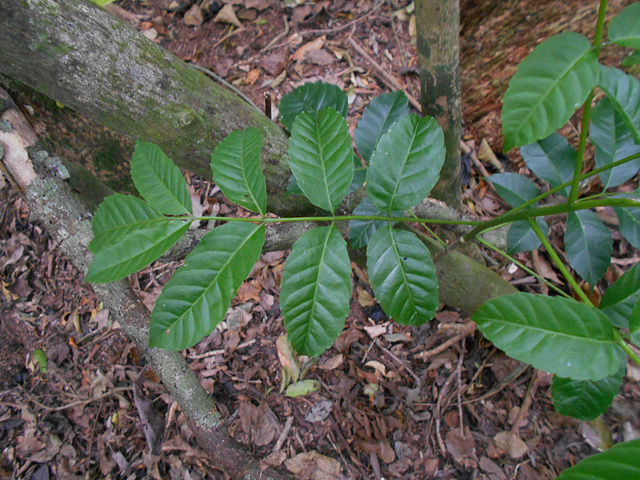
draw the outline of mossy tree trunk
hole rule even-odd
[[[435,118],[444,131],[447,154],[444,166],[441,172],[440,179],[431,195],[452,207],[457,208],[461,205],[460,161],[461,110],[461,97],[459,71],[459,45],[460,13],[459,0],[416,0],[417,49],[419,58],[421,87],[421,101],[424,113]]]

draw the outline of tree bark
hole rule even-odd
[[[417,46],[420,69],[421,87],[421,101],[423,108],[423,113],[434,117],[443,130],[445,136],[446,156],[445,162],[440,174],[440,180],[431,193],[433,197],[443,201],[453,208],[461,208],[460,159],[461,111],[461,97],[459,73],[459,39],[460,21],[459,0],[417,0],[416,5]]]

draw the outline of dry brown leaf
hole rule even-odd
[[[363,307],[369,307],[374,305],[375,303],[374,297],[366,290],[363,287],[359,286],[357,288],[358,299],[358,303]]]
[[[250,71],[249,71],[245,79],[245,82],[250,85],[252,85],[257,81],[259,77],[261,72],[260,69],[254,69]]]
[[[510,431],[504,431],[506,432],[501,432],[494,436],[493,440],[496,446],[512,458],[516,459],[526,454],[529,448],[525,442],[514,433]]]
[[[448,432],[445,439],[447,450],[453,457],[456,462],[467,468],[476,468],[478,459],[475,452],[475,442],[468,427],[465,426],[462,433],[458,427]]]
[[[320,454],[313,449],[312,451],[301,453],[290,459],[285,461],[285,465],[289,471],[295,475],[298,480],[341,480],[344,478],[341,472],[341,467],[339,462],[332,458]]]
[[[257,446],[263,446],[269,444],[276,436],[281,429],[281,427],[275,415],[271,410],[266,402],[261,403],[258,407],[247,401],[241,403],[237,413],[242,431],[238,432],[240,441],[246,444],[250,443]]]
[[[270,75],[275,77],[281,73],[285,67],[287,62],[288,56],[286,51],[283,49],[276,52],[266,56],[262,60],[261,65],[264,70]]]
[[[365,326],[364,329],[371,339],[375,339],[375,338],[384,334],[387,333],[387,328],[389,324],[389,322],[385,322],[385,323],[381,325]]]
[[[333,64],[336,60],[335,56],[331,54],[324,50],[315,50],[308,52],[305,58],[308,62],[312,64],[321,66],[325,66]]]
[[[324,35],[316,39],[305,44],[296,50],[296,51],[291,57],[293,61],[299,62],[303,61],[306,57],[308,53],[312,51],[319,50],[323,47],[326,41],[326,36]]]
[[[320,365],[319,368],[329,371],[333,370],[341,365],[344,361],[344,357],[341,353],[332,357]]]
[[[202,12],[200,8],[196,3],[184,14],[184,23],[189,26],[195,26],[193,27],[201,26],[204,20]]]
[[[231,4],[225,4],[221,10],[218,13],[214,19],[215,22],[219,23],[223,23],[232,24],[238,27],[242,26],[241,22],[239,21]]]
[[[300,372],[300,366],[297,355],[295,354],[286,333],[278,338],[276,342],[277,354],[283,368],[288,368],[293,382],[297,382]]]

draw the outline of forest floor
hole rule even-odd
[[[276,341],[284,332],[278,303],[279,283],[287,251],[265,254],[240,290],[225,324],[184,355],[229,418],[233,435],[260,457],[297,471],[296,478],[313,479],[552,479],[561,471],[616,441],[637,437],[640,430],[640,372],[630,367],[624,384],[610,411],[593,423],[580,422],[554,412],[548,376],[509,359],[473,330],[465,313],[443,306],[433,321],[420,327],[398,326],[385,317],[373,297],[365,272],[354,266],[354,299],[346,326],[335,345],[310,366],[305,377],[319,380],[323,388],[307,396],[292,398],[281,392],[282,368]],[[196,446],[184,416],[132,345],[77,272],[39,225],[31,223],[25,203],[9,183],[0,180],[0,478],[109,478],[200,479],[225,477]],[[334,83],[350,95],[349,122],[352,129],[371,98],[400,87],[419,101],[418,65],[408,1],[320,0],[314,2],[270,0],[232,1],[220,15],[218,2],[179,0],[122,0],[113,11],[154,41],[190,63],[215,73],[262,108],[267,94],[275,108],[282,96],[309,80]],[[592,0],[462,0],[461,57],[466,175],[463,198],[469,213],[485,217],[501,213],[505,207],[482,177],[500,170],[528,173],[516,153],[501,154],[500,99],[515,68],[538,42],[567,28],[589,35],[599,3]],[[60,157],[81,162],[115,190],[132,191],[118,173],[126,171],[132,143],[37,94],[23,93],[22,101],[33,107],[33,124]],[[132,385],[142,375],[143,393],[165,418],[165,438],[160,456],[152,455],[144,437]],[[149,308],[177,264],[156,263],[130,280]],[[231,216],[235,211],[212,183],[187,174],[193,198],[207,211]],[[487,254],[487,260],[503,277],[526,292],[546,293],[545,286],[510,262]],[[640,255],[614,232],[614,259],[601,285],[607,286],[640,259]],[[543,251],[518,256],[519,260],[566,289]],[[615,65],[626,52],[614,49],[605,61]],[[551,228],[551,241],[562,245],[560,226]],[[612,15],[631,2],[610,1]]]

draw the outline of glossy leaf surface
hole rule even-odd
[[[381,138],[371,158],[371,162],[366,175],[367,189],[371,202],[380,210],[388,213],[413,207],[427,196],[437,181],[445,158],[444,137],[442,130],[432,117],[421,117],[413,114],[403,118],[394,124]]]
[[[215,328],[224,319],[232,300],[241,284],[249,274],[260,255],[265,236],[264,226],[241,222],[231,222],[216,228],[205,236],[186,258],[184,265],[179,268],[163,289],[150,318],[150,347],[159,347],[171,350],[179,350],[191,347]]]
[[[556,187],[572,179],[574,171],[577,154],[576,152],[566,139],[556,132],[545,138],[524,146],[521,149],[521,154],[527,165],[539,178],[548,182],[552,188]],[[568,197],[569,193],[569,187],[558,192]]]
[[[614,374],[625,361],[624,353],[615,340],[613,327],[606,316],[601,312],[582,303],[561,297],[549,297],[524,293],[519,293],[491,299],[484,304],[471,316],[485,337],[510,356],[516,359],[530,364],[534,367],[560,376],[581,380],[597,380]]]
[[[492,183],[501,197],[512,206],[516,207],[534,198],[540,194],[540,191],[536,184],[522,175],[514,173],[504,173],[493,175],[487,179]],[[532,207],[536,206],[533,203]]]
[[[566,124],[572,115],[586,99],[591,90],[597,85],[599,70],[596,55],[592,52],[590,42],[583,36],[573,32],[565,32],[550,38],[539,45],[533,51],[520,65],[516,73],[511,80],[503,100],[502,118],[504,139],[504,151],[545,138]]]
[[[535,250],[541,246],[541,241],[531,227],[527,220],[517,220],[511,224],[507,236],[508,253],[511,254],[527,251]],[[549,228],[546,222],[539,218],[536,218],[538,225],[547,237]]]
[[[640,248],[640,208],[634,207],[628,207],[624,208],[620,207],[614,207],[614,210],[618,218],[619,222],[620,233],[630,244],[636,248]]]
[[[348,110],[348,100],[346,94],[337,86],[325,83],[318,82],[316,83],[308,83],[297,88],[293,91],[283,97],[279,105],[280,118],[286,129],[291,132],[295,120],[298,115],[303,112],[308,112],[313,114],[313,116],[326,108],[331,107],[346,118]]]
[[[349,223],[349,242],[352,248],[359,248],[364,247],[368,244],[371,237],[376,230],[385,226],[388,222],[379,220],[351,220]],[[385,215],[370,202],[369,197],[365,197],[362,201],[353,211],[353,215],[374,216]]]
[[[552,395],[555,409],[563,415],[568,415],[581,420],[590,421],[595,419],[607,411],[621,387],[625,372],[624,366],[614,375],[596,381],[586,380],[576,380],[554,376],[552,387]]]
[[[609,98],[603,98],[592,111],[592,121],[589,133],[590,140],[595,146],[596,152],[595,161],[597,169],[634,154],[640,152],[640,146],[635,144],[634,138],[621,115],[615,109]],[[605,189],[611,187],[618,186],[634,176],[640,168],[640,158],[606,171],[599,174]]]
[[[370,104],[366,107],[360,120],[354,132],[354,136],[357,148],[365,161],[369,161],[374,150],[381,136],[398,120],[409,114],[408,99],[403,91],[398,91],[384,94],[373,99]]]
[[[235,130],[224,139],[216,148],[211,158],[211,167],[213,175],[213,180],[229,200],[251,211],[265,214],[267,206],[266,187],[266,181],[261,169],[260,163],[263,144],[262,132],[258,128],[250,127],[244,131]]]
[[[606,451],[589,457],[581,461],[579,464],[565,470],[557,478],[557,480],[637,480],[640,476],[640,439],[630,441],[621,443]]]
[[[439,302],[438,281],[435,268],[429,250],[412,232],[397,230],[387,226],[377,230],[370,239],[367,251],[367,266],[372,288],[385,313],[399,323],[411,325],[420,325],[432,319],[438,307]]]
[[[635,266],[626,272],[607,289],[602,297],[598,308],[607,315],[615,326],[619,328],[628,328],[629,324],[629,319],[635,306],[640,298],[640,264],[636,264]]]
[[[94,238],[89,245],[90,249],[94,254],[112,244],[117,242],[131,232],[148,228],[158,224],[165,217],[156,211],[148,204],[139,198],[116,193],[104,199],[96,211],[92,221],[92,227]]]
[[[316,206],[329,211],[333,213],[345,196],[352,181],[354,168],[351,140],[348,130],[348,126],[345,119],[333,109],[329,108],[322,111],[316,116],[306,112],[302,113],[296,118],[289,143],[289,163],[297,181],[298,185],[307,198]]]
[[[346,244],[335,225],[323,227],[316,227],[303,234],[294,245],[285,265],[281,285],[280,303],[284,318],[284,322],[291,344],[298,353],[311,356],[320,354],[332,345],[344,327],[345,319],[348,314],[351,295],[351,269]]]
[[[640,49],[640,3],[636,2],[626,7],[615,17],[611,21],[608,32],[609,41],[612,43],[636,49]]]
[[[606,271],[610,263],[613,244],[610,232],[594,212],[587,210],[580,210],[568,214],[564,239],[566,252],[570,264],[583,279],[592,285],[596,284]]]
[[[131,160],[131,176],[138,191],[143,198],[159,212],[168,215],[183,215],[192,213],[192,204],[186,182],[178,167],[164,153],[156,144],[137,141]]]
[[[134,231],[121,238],[116,242],[99,251],[92,261],[88,272],[85,281],[93,283],[106,283],[124,278],[140,270],[159,258],[163,253],[176,243],[187,230],[191,222],[182,220],[166,221],[148,228]]]
[[[601,76],[599,85],[607,94],[609,99],[631,133],[636,142],[640,144],[640,82],[635,76],[626,74],[622,71],[616,68],[600,66],[601,72]]]

